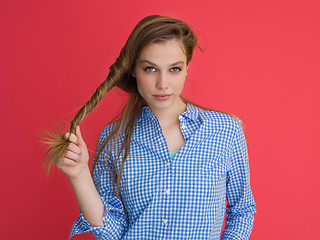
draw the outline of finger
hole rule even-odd
[[[86,145],[82,137],[80,129],[80,128],[79,124],[76,128],[76,134],[78,138],[79,142],[78,141],[79,145],[80,145],[86,148]]]
[[[77,154],[73,152],[68,150],[65,155],[64,157],[74,161],[79,162],[80,160],[80,156]]]
[[[77,144],[78,144],[78,138],[75,134],[71,133],[70,139],[69,137],[70,133],[68,132],[64,134],[64,137],[66,140],[69,139],[69,141],[74,143]]]
[[[67,132],[63,134],[63,137],[66,141],[68,139],[69,133]]]
[[[58,168],[62,168],[61,167],[66,165],[69,166],[73,166],[77,164],[74,160],[67,158],[64,156],[63,157],[59,159],[55,159],[54,161],[54,165],[58,167]]]
[[[69,143],[67,150],[74,152],[75,154],[80,155],[81,154],[81,150],[77,145],[73,143]]]
[[[61,162],[60,167],[65,166],[75,166],[78,164],[76,162],[68,158],[63,158]]]

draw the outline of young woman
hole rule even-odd
[[[197,37],[188,24],[174,18],[152,15],[141,20],[133,30],[115,63],[110,68],[109,75],[91,98],[80,110],[71,124],[70,133],[61,134],[50,142],[51,149],[45,161],[49,170],[52,162],[69,177],[80,207],[80,216],[73,225],[70,236],[86,232],[91,232],[98,239],[248,239],[252,230],[255,209],[255,205],[250,186],[248,157],[245,137],[241,122],[238,118],[226,113],[205,109],[188,101],[180,96],[183,88],[189,63],[197,43]],[[93,163],[92,177],[88,165],[89,155],[78,125],[85,115],[93,109],[106,93],[113,85],[129,92],[129,99],[119,119],[102,129]],[[225,228],[221,234],[225,213],[226,217]]]

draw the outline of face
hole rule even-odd
[[[136,63],[134,74],[135,74],[138,90],[140,94],[145,100],[152,112],[169,109],[173,111],[179,109],[183,103],[179,96],[183,90],[187,69],[186,56],[181,42],[175,39],[159,43],[153,43],[145,47],[142,51]]]

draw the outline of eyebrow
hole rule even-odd
[[[158,66],[156,64],[151,62],[147,60],[140,60],[140,64],[145,63],[147,63],[153,66]],[[176,62],[168,65],[171,66],[177,65],[181,63],[184,64],[184,61],[180,61]]]

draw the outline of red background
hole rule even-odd
[[[184,96],[200,104],[235,114],[243,120],[247,129],[252,188],[257,205],[257,212],[251,239],[320,239],[319,226],[320,203],[319,152],[319,77],[320,7],[318,1],[255,1],[220,1],[216,0],[182,1],[109,1],[61,0],[49,1],[35,0],[31,1],[1,0],[0,4],[1,36],[0,41],[1,62],[0,67],[1,83],[0,88],[1,112],[1,172],[0,177],[1,189],[0,212],[1,239],[67,239],[72,223],[78,216],[78,206],[67,177],[56,169],[48,179],[40,167],[45,150],[36,134],[47,126],[52,129],[54,120],[59,123],[72,120],[75,109],[86,102],[106,76],[110,65],[114,62],[132,29],[139,20],[149,14],[160,14],[180,18],[190,23],[198,34],[204,53],[197,50],[189,68]],[[82,134],[89,148],[94,152],[99,131],[117,112],[125,98],[120,92],[114,90],[106,96],[96,109],[81,122]],[[93,239],[90,235],[74,237],[74,239]]]

